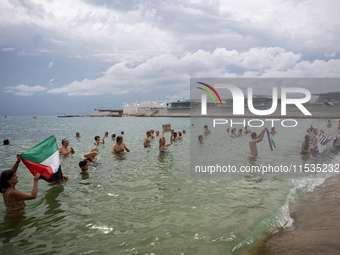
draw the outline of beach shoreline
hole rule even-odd
[[[323,184],[315,188],[313,192],[306,194],[298,203],[293,206],[291,216],[294,220],[292,226],[281,230],[274,234],[264,234],[254,250],[249,252],[251,255],[259,254],[268,255],[277,254],[281,255],[302,254],[340,254],[340,202],[340,176],[336,176],[325,180]]]

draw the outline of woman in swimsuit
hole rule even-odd
[[[301,151],[300,155],[304,155],[309,154],[309,143],[310,137],[307,133],[305,136],[305,140],[302,144]]]
[[[98,152],[98,148],[97,147],[93,147],[89,152],[84,154],[84,161],[85,159],[90,161],[92,162],[96,162],[100,160],[99,159],[97,156]]]
[[[38,182],[41,174],[37,174],[34,178],[34,185],[31,194],[25,193],[15,189],[16,184],[19,182],[16,173],[19,164],[21,160],[20,158],[20,154],[17,154],[17,161],[13,166],[11,170],[6,170],[1,173],[0,182],[0,191],[3,195],[4,203],[8,212],[12,212],[19,211],[23,210],[25,208],[25,204],[24,200],[28,200],[35,199],[37,195],[38,187]]]
[[[164,137],[164,129],[161,137],[159,141],[159,151],[163,153],[168,153],[169,151],[169,149],[167,147],[171,145],[173,142],[173,135],[171,135],[170,139],[170,143],[167,143],[166,145],[166,141]]]

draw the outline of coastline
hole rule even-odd
[[[312,192],[305,195],[298,203],[293,206],[291,216],[294,220],[292,227],[285,228],[272,235],[269,234],[264,236],[257,246],[257,250],[249,253],[255,255],[255,254],[268,255],[277,254],[281,255],[302,254],[340,254],[340,175],[325,180],[323,184],[318,187]]]

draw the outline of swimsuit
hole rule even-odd
[[[306,146],[305,144],[304,150],[308,151],[309,149],[309,144],[307,144]],[[309,153],[307,152],[303,151],[302,150],[300,154],[305,155]]]
[[[166,153],[164,154],[169,153],[169,149],[167,148],[162,148],[160,152],[162,153]]]
[[[16,211],[15,209],[22,207],[23,205],[26,206],[25,202],[23,201],[25,200],[22,200],[18,201],[15,205],[11,205],[7,206],[6,207],[8,211]],[[11,190],[10,190],[7,195],[7,203],[8,205],[9,195],[9,194]]]

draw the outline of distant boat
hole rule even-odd
[[[39,119],[39,117],[33,116],[32,119]]]

